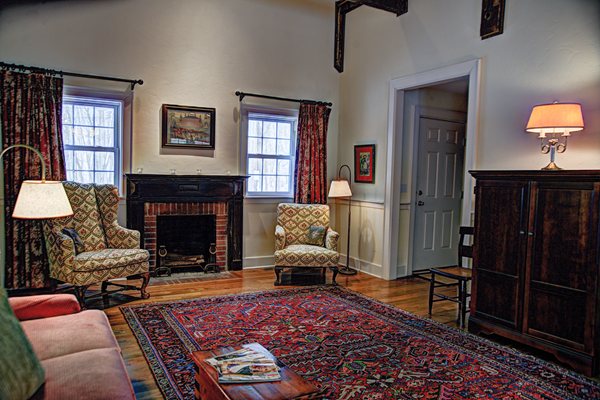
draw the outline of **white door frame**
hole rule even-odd
[[[453,65],[390,80],[389,95],[386,181],[384,212],[383,274],[384,279],[395,279],[409,274],[407,266],[398,266],[398,246],[402,152],[404,108],[404,91],[431,85],[458,78],[467,76],[469,80],[466,134],[464,185],[465,196],[463,195],[461,225],[470,225],[472,208],[474,181],[467,172],[474,168],[476,159],[476,141],[478,134],[478,121],[481,67],[481,58]]]

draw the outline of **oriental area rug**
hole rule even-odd
[[[139,342],[161,390],[167,399],[194,399],[194,370],[190,352],[254,342],[260,343],[284,363],[320,388],[325,399],[549,399],[600,399],[600,385],[555,365],[439,323],[419,317],[340,287],[318,286],[170,302],[120,307]]]

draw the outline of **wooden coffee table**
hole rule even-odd
[[[278,361],[271,353],[258,343],[252,343],[236,347],[226,347],[211,351],[200,351],[191,353],[195,364],[195,398],[202,400],[251,400],[258,399],[273,400],[296,399],[321,399],[318,388],[305,380],[289,368]],[[203,360],[219,355],[240,349],[249,348],[263,353],[274,360],[280,367],[281,381],[273,382],[219,384],[217,370]]]

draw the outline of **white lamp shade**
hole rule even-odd
[[[529,120],[526,127],[526,132],[538,133],[542,134],[549,133],[559,133],[579,131],[584,128],[584,122],[582,114],[581,105],[576,103],[555,103],[538,105],[533,107]]]
[[[351,197],[352,193],[348,181],[343,179],[341,180],[332,180],[330,188],[328,197],[332,198],[345,197]]]
[[[33,181],[29,180],[23,182],[20,189],[12,216],[18,219],[46,219],[64,217],[74,214],[61,181]]]

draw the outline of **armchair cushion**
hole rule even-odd
[[[67,218],[67,227],[75,229],[79,235],[84,244],[84,251],[93,251],[103,249],[107,247],[103,228],[101,224],[101,219],[96,199],[96,195],[94,185],[90,184],[83,184],[72,182],[62,182],[74,212],[73,216]]]
[[[324,244],[327,228],[323,226],[318,226],[312,225],[308,227],[308,232],[306,240],[306,244],[318,246],[323,246]]]
[[[75,296],[68,294],[56,294],[52,295],[39,295],[20,297],[15,297],[9,298],[10,305],[16,317],[21,321],[51,317],[76,313],[80,311],[80,306]]]
[[[276,251],[275,254],[275,266],[298,267],[337,267],[339,259],[339,253],[319,246],[302,244],[298,245],[288,245],[285,249]]]
[[[44,382],[44,371],[17,319],[10,308],[5,289],[0,289],[0,399],[27,399],[33,395]]]
[[[325,239],[325,247],[330,250],[338,252],[338,247],[339,233],[335,231],[330,228],[327,232]]]

